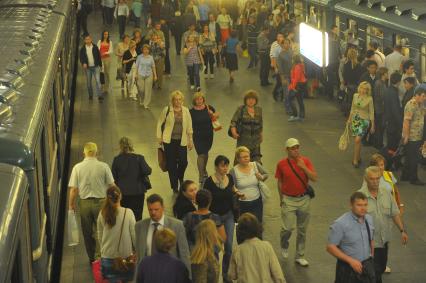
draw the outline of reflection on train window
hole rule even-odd
[[[294,13],[296,17],[296,23],[299,24],[299,23],[304,21],[304,1],[300,0],[294,0],[293,3]]]
[[[399,34],[396,34],[395,37],[395,45],[401,45],[402,47],[402,54],[407,57],[410,57],[410,53],[409,42],[408,38],[403,36]]]
[[[423,44],[421,48],[421,52],[420,56],[422,57],[420,59],[421,63],[421,80],[422,82],[426,82],[426,44]]]
[[[366,41],[367,45],[368,46],[370,42],[374,40],[379,43],[379,48],[382,52],[383,50],[383,42],[384,34],[382,30],[376,27],[372,26],[369,25],[367,28],[367,38],[366,36],[367,42]]]
[[[355,38],[357,38],[358,34],[358,26],[356,21],[351,19],[348,19],[348,24],[347,24],[349,31],[350,29],[353,33]]]
[[[56,153],[55,149],[56,145],[56,133],[55,128],[56,130],[55,121],[55,116],[53,106],[53,102],[52,100],[50,104],[49,102],[49,106],[47,118],[47,131],[48,143],[50,162],[51,166],[54,162],[56,158]],[[48,169],[52,168],[50,165]]]
[[[35,151],[35,178],[36,176],[35,182],[36,180],[35,189],[36,190],[34,193],[36,197],[36,205],[37,217],[40,225],[40,229],[42,229],[43,222],[42,219],[42,212],[40,195],[40,191],[43,187],[42,165],[41,160],[41,155],[40,146],[41,144],[39,140],[37,147]]]
[[[25,282],[23,276],[24,274],[22,266],[21,244],[22,243],[19,243],[15,253],[15,256],[13,260],[13,264],[11,278],[11,283],[18,282]]]

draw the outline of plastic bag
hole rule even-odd
[[[110,282],[108,280],[104,280],[102,275],[101,268],[101,260],[97,259],[99,260],[95,260],[92,264],[92,271],[93,277],[95,281],[95,283],[106,283]]]
[[[247,58],[249,57],[248,49],[244,49],[242,53],[242,57]]]
[[[68,246],[75,246],[79,244],[79,231],[75,213],[75,211],[71,210],[69,210],[68,213]]]
[[[349,125],[346,125],[345,129],[343,133],[339,139],[338,146],[339,150],[344,151],[347,149],[349,142]]]

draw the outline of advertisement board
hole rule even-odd
[[[299,26],[300,50],[300,53],[305,57],[317,65],[321,67],[326,67],[328,64],[328,33],[317,29],[305,23],[301,23]]]

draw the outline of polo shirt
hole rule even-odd
[[[361,219],[350,211],[344,214],[336,220],[334,222],[330,227],[328,238],[328,243],[339,247],[339,248],[344,254],[360,261],[363,261],[371,257],[371,248],[368,236],[367,226],[363,220],[367,220],[370,230],[371,240],[375,240],[374,235],[375,228],[373,222],[373,218],[367,214],[364,219]]]
[[[83,161],[77,164],[73,167],[71,175],[69,181],[69,187],[73,187],[79,189],[79,195],[81,199],[94,198],[106,198],[106,191],[109,186],[114,183],[113,175],[109,167],[106,163],[99,161],[94,157],[86,157]]]
[[[388,73],[391,74],[396,71],[400,71],[401,67],[401,65],[405,59],[405,58],[401,53],[397,51],[393,51],[393,52],[385,57],[385,67],[388,68]]]
[[[282,50],[282,48],[280,44],[276,41],[272,43],[270,51],[270,57],[273,58],[277,58],[281,52]]]
[[[375,247],[380,248],[384,247],[384,244],[390,240],[392,220],[392,218],[400,213],[399,209],[394,198],[390,192],[384,188],[379,186],[377,197],[378,198],[374,198],[369,191],[367,186],[363,186],[359,191],[363,193],[367,196],[368,202],[368,212],[373,218],[375,229],[374,233]]]
[[[281,193],[290,196],[297,196],[305,193],[306,189],[305,186],[297,177],[293,172],[290,167],[287,160],[287,158],[280,160],[276,168],[275,178],[281,181]],[[307,176],[301,168],[297,166],[296,160],[290,159],[290,161],[294,169],[307,185],[309,181]],[[305,164],[309,170],[315,170],[310,160],[305,157],[301,157]]]

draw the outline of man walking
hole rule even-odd
[[[424,183],[418,179],[417,168],[420,156],[420,149],[424,144],[424,102],[426,98],[426,84],[420,84],[415,90],[413,98],[407,103],[404,109],[404,117],[402,134],[403,142],[405,145],[406,160],[404,165],[401,179],[409,182],[414,185],[419,185],[423,187]]]
[[[269,81],[270,61],[269,50],[270,46],[269,41],[268,35],[269,37],[269,27],[267,26],[263,26],[262,30],[258,36],[257,39],[257,48],[259,56],[260,64],[260,74],[259,72],[261,86],[267,86],[271,84]]]
[[[311,162],[307,157],[301,156],[299,149],[300,145],[299,141],[295,138],[291,138],[286,141],[286,147],[288,157],[281,160],[277,165],[275,176],[278,181],[278,189],[280,197],[281,208],[282,226],[280,235],[281,239],[282,257],[288,258],[289,239],[297,224],[296,257],[296,262],[302,266],[308,266],[309,264],[305,257],[305,249],[306,233],[310,215],[310,200],[313,196],[309,194],[308,184],[309,180],[313,181],[317,181],[317,174]]]
[[[177,239],[176,246],[171,249],[170,253],[181,260],[185,264],[188,269],[188,271],[191,275],[190,252],[184,226],[182,221],[165,215],[164,212],[164,200],[157,194],[152,194],[147,199],[147,205],[150,218],[144,219],[137,222],[135,226],[136,238],[136,251],[138,260],[141,261],[144,257],[154,255],[157,251],[153,240],[156,232],[164,228],[170,228],[176,235]]]
[[[99,101],[103,100],[101,89],[100,74],[102,63],[101,59],[100,52],[97,46],[93,44],[92,39],[90,35],[86,35],[84,39],[85,44],[80,50],[80,62],[86,74],[87,86],[89,95],[89,99],[92,100],[93,98],[92,77],[96,78],[95,79],[96,89],[96,93]]]
[[[289,39],[284,39],[282,46],[282,50],[276,60],[277,65],[278,69],[277,80],[277,87],[273,91],[279,93],[274,93],[274,97],[279,97],[279,98],[283,97],[284,103],[285,108],[288,115],[292,115],[292,112],[290,103],[288,87],[290,82],[292,64],[293,52],[291,48],[291,44]]]
[[[350,198],[351,211],[344,214],[336,220],[330,227],[328,238],[327,251],[332,255],[337,258],[336,268],[335,283],[362,283],[364,282],[375,283],[374,266],[372,258],[374,245],[373,238],[374,233],[373,220],[371,216],[367,214],[367,207],[368,203],[367,196],[360,192],[354,192]],[[361,276],[366,280],[360,281]]]
[[[79,203],[82,230],[86,249],[90,262],[95,261],[100,255],[99,243],[96,236],[96,230],[97,220],[102,203],[106,196],[106,191],[108,187],[115,185],[112,173],[108,165],[103,162],[97,160],[97,144],[89,142],[84,145],[84,160],[73,167],[69,182],[69,210],[75,211],[76,207],[76,202],[77,194],[80,198]]]
[[[376,283],[382,283],[382,275],[385,271],[388,257],[388,248],[391,232],[391,227],[390,220],[394,220],[393,221],[401,233],[401,238],[402,244],[406,244],[408,240],[408,236],[404,228],[400,215],[400,211],[396,202],[390,191],[382,187],[379,187],[380,181],[382,175],[380,169],[374,165],[366,168],[364,176],[365,184],[359,191],[368,197],[368,210],[374,221],[374,259]]]

